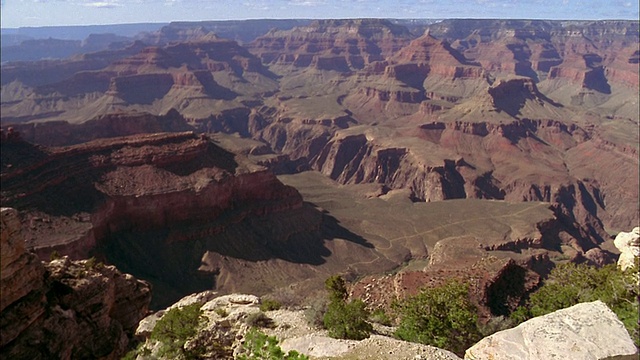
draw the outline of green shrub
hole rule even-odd
[[[447,349],[461,356],[467,348],[476,342],[482,337],[478,329],[476,307],[469,301],[468,284],[455,280],[451,280],[438,287],[423,289],[420,293],[395,304],[400,318],[400,323],[395,335],[404,340],[421,343]]]
[[[336,301],[344,301],[348,298],[348,294],[345,279],[338,275],[335,275],[328,278],[325,282],[325,287],[329,292],[329,298],[331,302]]]
[[[50,255],[50,261],[56,260],[61,258],[61,256],[57,250],[54,250]]]
[[[599,268],[586,265],[578,265],[567,263],[558,266],[552,270],[544,285],[532,294],[526,305],[519,308],[511,314],[511,318],[518,323],[533,317],[544,315],[579,303],[600,300],[608,305],[616,314],[623,323],[638,346],[640,345],[638,318],[639,305],[638,300],[639,291],[637,283],[638,275],[638,270],[634,269],[623,272],[618,269],[615,264],[609,265]]]
[[[283,350],[278,345],[278,340],[273,336],[268,336],[255,328],[252,328],[245,336],[242,346],[242,353],[236,358],[240,360],[308,360],[308,357],[293,350],[285,354]]]
[[[90,270],[101,270],[104,268],[104,264],[102,262],[98,262],[96,258],[95,257],[91,257],[84,262],[84,266],[85,270],[89,271]]]
[[[339,276],[332,276],[326,280],[325,286],[329,292],[330,301],[323,319],[324,326],[328,331],[330,336],[335,338],[346,339],[361,340],[369,337],[372,330],[372,325],[367,322],[369,315],[364,303],[358,299],[348,302],[346,300],[348,296],[344,279]]]
[[[373,329],[371,324],[367,322],[370,313],[366,310],[364,302],[359,299],[348,302],[341,302],[335,301],[329,303],[327,311],[324,317],[324,324],[330,336],[334,338],[344,339],[361,340],[369,337]]]
[[[370,315],[369,320],[372,322],[387,326],[391,326],[392,322],[390,318],[387,314],[383,309],[377,309],[370,313]]]
[[[95,257],[91,257],[84,262],[84,266],[86,270],[90,270],[95,268],[97,264],[97,261]]]
[[[151,339],[161,342],[162,346],[159,353],[160,357],[190,359],[197,358],[201,351],[198,349],[186,350],[184,346],[187,341],[196,335],[204,318],[202,315],[201,304],[195,303],[181,308],[174,308],[170,310],[158,321],[151,334]]]
[[[478,328],[483,337],[486,337],[500,331],[506,330],[514,327],[514,320],[507,316],[496,316],[490,318],[485,324],[479,323]]]
[[[214,309],[214,312],[219,316],[223,318],[228,316],[229,315],[228,311],[224,308],[220,307],[218,307]]]
[[[280,309],[282,305],[279,301],[273,299],[267,298],[263,299],[260,305],[260,310],[263,311],[269,311],[276,310]]]

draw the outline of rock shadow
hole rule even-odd
[[[155,290],[152,307],[161,308],[188,294],[216,288],[218,268],[202,270],[204,253],[212,252],[239,264],[243,261],[254,262],[278,259],[295,264],[322,265],[332,253],[325,243],[337,239],[344,239],[369,249],[374,247],[366,239],[341,225],[337,219],[310,203],[304,203],[303,207],[273,214],[244,216],[246,208],[228,212],[213,221],[193,224],[173,225],[164,229],[144,231],[122,231],[110,234],[100,242],[95,251],[96,257],[116,266],[123,271],[150,282]]]

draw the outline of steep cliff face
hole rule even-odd
[[[139,135],[130,137],[103,139],[64,148],[43,149],[18,140],[2,142],[2,204],[17,206],[27,225],[25,231],[28,246],[42,258],[48,258],[53,251],[76,258],[96,257],[151,281],[160,290],[153,306],[164,305],[188,293],[213,288],[225,291],[240,289],[262,293],[297,280],[313,277],[305,264],[321,265],[332,252],[324,241],[337,236],[346,239],[351,256],[371,258],[371,251],[356,235],[351,235],[314,207],[304,203],[295,188],[283,185],[272,173],[241,156],[222,149],[206,137],[187,132]],[[331,268],[342,269],[345,255],[338,255],[330,263]],[[282,269],[278,277],[269,275],[274,267]],[[248,276],[255,280],[245,281]]]
[[[234,208],[248,214],[257,215],[302,207],[301,198],[294,189],[282,186],[272,174],[262,169],[239,166],[232,154],[218,147],[206,139],[187,133],[146,135],[130,138],[106,139],[53,151],[48,155],[21,169],[15,169],[21,164],[8,164],[12,152],[24,151],[31,146],[25,142],[3,144],[3,204],[15,205],[23,209],[38,210],[69,217],[80,212],[91,213],[91,229],[82,237],[72,231],[65,240],[62,230],[56,240],[42,239],[31,245],[50,253],[57,245],[76,255],[86,257],[95,244],[109,234],[127,230],[167,228],[186,222],[198,222],[219,217],[223,212]],[[64,172],[55,170],[64,167]]]
[[[2,298],[0,327],[3,335],[0,345],[0,354],[8,358],[35,359],[56,358],[65,359],[84,358],[117,359],[125,353],[139,321],[146,316],[151,297],[150,286],[145,282],[136,279],[130,275],[121,273],[114,266],[106,266],[93,260],[71,261],[66,257],[46,263],[40,262],[34,254],[26,252],[18,212],[10,208],[2,208],[1,214],[2,234],[2,277],[1,282]]]
[[[193,129],[178,111],[172,109],[163,115],[154,115],[144,112],[124,112],[100,115],[80,124],[75,124],[64,121],[55,121],[36,123],[26,123],[12,125],[13,130],[19,133],[24,141],[44,146],[64,146],[73,145],[101,138],[108,138],[148,133],[175,132],[189,131]]]
[[[621,21],[594,21],[572,22],[533,20],[446,20],[441,23],[430,25],[429,30],[433,36],[451,41],[456,48],[464,52],[465,56],[479,62],[487,69],[532,77],[537,80],[543,80],[549,77],[566,76],[569,80],[579,82],[584,81],[586,73],[600,66],[604,66],[614,82],[632,84],[628,81],[638,81],[625,78],[622,74],[631,69],[626,63],[631,53],[621,49],[638,40],[637,23]],[[594,63],[593,59],[601,59]]]
[[[591,129],[555,120],[514,119],[505,112],[518,109],[518,116],[529,114],[537,106],[561,112],[561,107],[550,102],[536,90],[534,84],[528,83],[535,90],[523,93],[521,107],[516,99],[498,94],[507,89],[498,86],[488,102],[497,102],[510,121],[499,123],[448,120],[423,124],[390,141],[383,131],[376,127],[366,128],[361,131],[345,130],[316,125],[299,125],[274,121],[256,134],[271,144],[272,148],[285,153],[295,162],[301,160],[338,182],[345,184],[378,183],[389,189],[409,189],[412,198],[421,201],[431,201],[458,198],[482,198],[515,201],[544,201],[556,204],[560,215],[568,222],[582,224],[585,230],[572,236],[591,239],[579,246],[585,250],[609,237],[603,227],[631,226],[635,216],[620,210],[633,207],[629,199],[637,199],[637,176],[624,181],[612,179],[624,168],[636,168],[637,163],[632,156],[622,155],[624,151],[634,152],[626,147],[606,148],[599,135]],[[612,171],[603,172],[595,171],[598,163]],[[527,82],[514,81],[517,87],[526,86]],[[612,198],[605,202],[603,194]],[[513,103],[500,103],[512,99]]]
[[[407,29],[393,24],[387,20],[371,19],[355,19],[353,20],[318,20],[305,27],[299,27],[289,30],[273,30],[248,45],[251,52],[255,54],[265,63],[275,65],[283,71],[299,68],[312,68],[320,70],[332,70],[340,72],[347,72],[363,68],[368,64],[385,59],[406,44],[413,37]]]

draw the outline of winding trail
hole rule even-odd
[[[395,242],[402,240],[407,240],[415,237],[422,236],[426,234],[452,226],[458,225],[475,221],[494,219],[510,218],[544,206],[544,207],[548,207],[550,203],[542,202],[534,206],[531,206],[513,213],[495,216],[491,216],[471,218],[449,223],[435,227],[431,229],[420,232],[410,235],[405,235],[390,239],[384,239],[388,241],[388,246],[384,248],[382,247],[375,247],[370,250],[375,258],[369,261],[363,261],[349,264],[350,266],[365,265],[371,264],[381,259],[379,255],[380,251],[390,250]],[[411,223],[413,227],[414,231],[416,231],[415,224]],[[404,229],[402,231],[404,234]]]

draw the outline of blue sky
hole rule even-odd
[[[0,0],[2,4],[1,12],[1,27],[6,28],[26,26],[77,25],[152,22],[274,18],[345,18],[364,17],[387,18],[502,18],[561,19],[626,19],[637,20],[639,15],[638,0],[269,0],[77,0]]]

